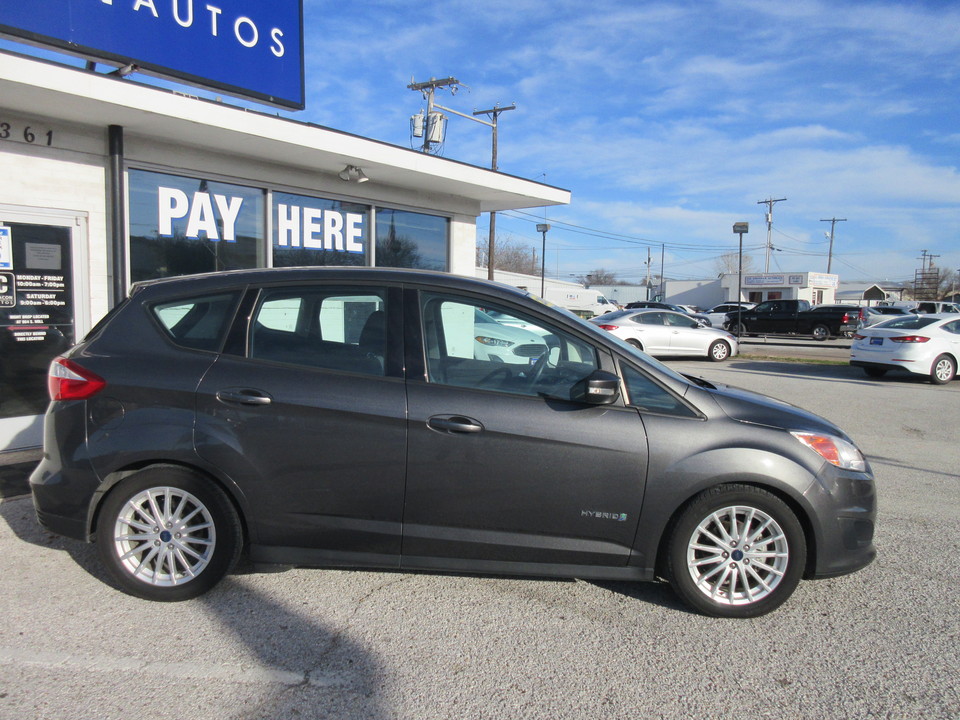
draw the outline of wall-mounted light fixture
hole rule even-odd
[[[123,77],[127,77],[129,75],[139,71],[140,67],[135,64],[131,63],[118,68],[111,72],[107,73],[107,75]]]
[[[338,175],[341,180],[359,183],[367,182],[369,179],[359,167],[354,165],[347,165]]]

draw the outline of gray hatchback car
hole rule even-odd
[[[802,409],[750,392],[681,376],[616,338],[514,288],[446,274],[388,269],[300,268],[232,272],[144,282],[72,349],[52,363],[43,460],[30,479],[39,522],[54,532],[96,544],[110,576],[123,591],[152,600],[184,600],[213,588],[244,552],[255,564],[465,572],[622,580],[668,579],[681,598],[700,611],[714,616],[749,617],[769,612],[787,600],[802,577],[836,576],[862,568],[874,559],[875,490],[869,465],[852,441],[835,425]],[[491,332],[480,316],[523,328],[538,342],[515,343],[510,332]]]

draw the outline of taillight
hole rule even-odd
[[[58,357],[53,360],[50,366],[48,374],[48,392],[52,401],[87,399],[95,395],[106,386],[106,381],[97,375],[66,358]]]
[[[859,311],[858,316],[858,320],[862,322],[866,320],[866,312],[862,307]]]
[[[849,313],[844,313],[844,314],[841,321],[842,324],[849,324],[853,321],[850,318],[850,317]]]
[[[891,342],[898,343],[925,343],[929,341],[930,337],[915,335],[910,335],[908,336],[902,336],[889,338]]]
[[[602,324],[598,326],[600,327],[600,328],[608,331],[612,331],[618,329],[618,326],[614,325],[606,324]]]
[[[857,333],[855,333],[852,337],[852,339],[857,340],[861,340],[866,339],[867,336]]]

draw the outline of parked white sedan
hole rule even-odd
[[[928,377],[935,384],[947,384],[955,378],[960,357],[960,318],[955,314],[913,315],[894,318],[869,327],[862,328],[855,334],[851,348],[850,365],[862,367],[869,377],[881,377],[893,368]]]
[[[657,309],[635,309],[608,313],[590,321],[650,355],[657,357],[684,356],[702,356],[714,361],[722,361],[737,354],[739,350],[737,339],[728,332],[705,326],[685,314]]]

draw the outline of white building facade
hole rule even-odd
[[[337,131],[145,86],[125,79],[0,52],[0,432],[0,454],[38,446],[45,403],[45,366],[55,354],[79,339],[140,280],[230,269],[299,265],[379,265],[424,268],[466,275],[475,273],[476,222],[480,213],[569,203],[565,190]]]

